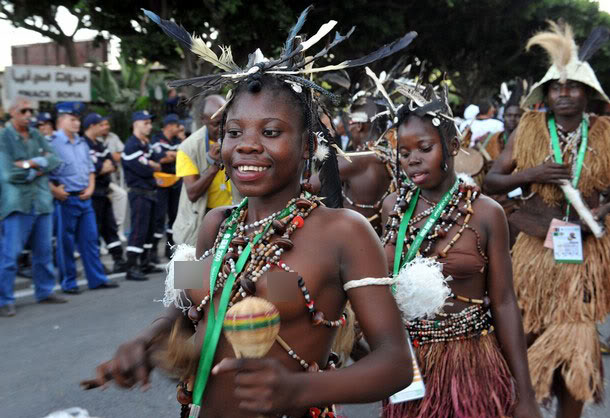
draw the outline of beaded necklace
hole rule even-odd
[[[450,250],[461,237],[465,229],[472,230],[476,237],[477,249],[484,260],[488,260],[481,246],[480,237],[477,231],[468,224],[474,212],[472,205],[480,194],[479,187],[471,186],[461,182],[453,196],[440,215],[439,220],[426,236],[427,245],[420,247],[419,252],[421,256],[427,256],[431,251],[435,243],[440,239],[445,238],[454,225],[460,226],[453,237],[442,250],[437,255],[430,258],[445,258]],[[421,193],[416,193],[418,189],[413,185],[406,186],[402,185],[399,189],[397,200],[389,216],[386,226],[386,232],[382,238],[382,245],[397,245],[398,233],[401,221],[411,202],[417,194],[421,197]],[[429,217],[437,204],[424,198],[424,200],[430,207],[412,216],[408,224],[405,239],[405,248],[401,256],[409,249],[421,228],[414,226]],[[482,305],[489,306],[489,298],[479,299],[467,298],[451,293],[450,297],[454,299]],[[463,222],[459,222],[463,216]]]
[[[233,222],[228,222],[221,227],[213,246],[202,255],[201,260],[214,255],[225,232],[236,224],[236,232],[230,242],[228,250],[224,257],[223,261],[214,289],[215,293],[223,288],[230,274],[236,274],[236,261],[242,253],[246,245],[252,241],[253,236],[264,233],[252,249],[249,258],[234,284],[229,304],[230,307],[241,299],[256,294],[256,282],[273,267],[277,267],[287,272],[296,272],[280,259],[283,253],[292,249],[294,245],[290,237],[296,230],[303,227],[306,219],[313,210],[322,204],[318,198],[303,192],[299,198],[294,198],[289,201],[285,208],[293,207],[289,214],[281,218],[277,218],[285,209],[277,212],[261,220],[248,225],[243,225],[247,215],[247,206],[243,207]],[[315,303],[308,290],[302,277],[298,276],[297,285],[303,295],[305,305],[314,326],[323,325],[330,328],[344,326],[348,315],[344,312],[338,320],[327,320],[322,312],[316,309]],[[210,302],[210,291],[199,304],[190,308],[188,312],[188,316],[196,327],[203,317],[204,307]],[[306,370],[313,371],[320,369],[315,362],[309,364],[298,356],[283,339],[277,338],[278,343]],[[246,232],[251,228],[259,228],[253,232]]]

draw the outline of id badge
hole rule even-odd
[[[425,387],[422,375],[419,367],[417,363],[416,356],[411,343],[410,337],[408,337],[408,343],[412,359],[413,375],[412,383],[407,387],[391,396],[389,399],[392,404],[400,403],[420,399],[425,396]]]
[[[569,224],[570,225],[556,226],[552,232],[553,249],[555,261],[558,263],[566,263],[579,264],[583,263],[583,254],[581,229],[579,225]]]

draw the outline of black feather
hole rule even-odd
[[[181,26],[180,26],[175,23],[168,20],[162,19],[154,13],[145,9],[142,9],[145,15],[154,22],[169,36],[174,39],[178,41],[185,47],[189,50],[191,49],[192,43],[190,34]]]
[[[294,39],[299,32],[302,28],[306,20],[308,13],[313,9],[313,5],[310,5],[302,12],[294,26],[293,26],[289,32],[288,38],[285,42],[284,49],[281,56],[282,59],[291,54],[293,50],[293,43]]]
[[[338,32],[335,33],[335,36],[332,42],[314,56],[306,61],[295,67],[295,69],[299,69],[304,67],[315,60],[324,56],[335,46],[349,38],[355,30],[355,26],[354,25],[346,35],[342,35]]]
[[[585,42],[580,46],[578,56],[580,61],[588,61],[599,49],[602,45],[610,39],[610,30],[605,27],[595,27],[591,32],[589,36]]]
[[[417,36],[417,32],[411,31],[401,38],[389,44],[387,44],[375,51],[363,57],[353,60],[348,61],[346,68],[350,68],[367,65],[375,61],[382,59],[399,51],[407,47]]]
[[[338,86],[343,88],[347,90],[350,88],[351,82],[350,78],[348,73],[344,71],[337,71],[335,72],[330,72],[319,77],[319,80],[327,82]]]
[[[335,148],[331,145],[329,145],[329,154],[322,164],[319,171],[319,176],[321,185],[320,196],[324,198],[323,202],[327,207],[334,208],[343,208],[342,197],[342,186],[336,152]]]
[[[167,83],[169,87],[175,88],[180,87],[189,86],[202,87],[206,87],[219,81],[222,81],[223,77],[217,74],[213,74],[197,77],[191,78],[178,80],[174,80]],[[227,78],[226,78],[227,82],[231,81]]]

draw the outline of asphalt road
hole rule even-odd
[[[13,318],[0,318],[0,418],[41,418],[55,411],[77,406],[86,409],[92,417],[107,418],[133,418],[178,417],[179,409],[175,397],[175,382],[155,372],[152,379],[152,388],[145,393],[115,389],[83,391],[77,386],[80,380],[93,377],[95,365],[110,358],[119,344],[150,323],[162,306],[154,301],[162,296],[163,278],[160,274],[152,277],[150,281],[141,283],[118,280],[122,286],[118,289],[88,291],[76,296],[69,296],[70,302],[63,305],[37,305],[29,294],[29,290],[22,290],[17,303],[18,315]],[[352,418],[378,417],[379,404],[340,407],[340,416]],[[610,416],[610,408],[607,404],[588,408],[584,417],[597,418]],[[600,329],[605,336],[610,335],[610,327],[607,323]],[[605,369],[610,370],[610,357],[604,357]]]

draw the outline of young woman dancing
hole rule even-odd
[[[387,197],[382,208],[385,227],[383,240],[389,264],[397,277],[400,269],[417,256],[432,258],[442,264],[442,274],[452,279],[447,282],[451,292],[443,312],[430,319],[422,318],[405,322],[414,346],[426,388],[425,397],[421,400],[395,404],[385,403],[384,416],[389,418],[406,417],[540,417],[529,377],[525,342],[521,318],[514,294],[508,242],[508,228],[503,210],[496,202],[480,193],[479,189],[459,179],[454,169],[454,158],[459,149],[458,134],[447,104],[446,90],[438,94],[430,87],[418,89],[401,86],[398,90],[407,100],[397,113],[399,165],[410,181],[403,181],[398,192]]]
[[[165,356],[182,380],[177,392],[184,417],[251,417],[261,413],[267,416],[314,417],[333,416],[331,404],[336,403],[370,402],[384,398],[409,384],[412,377],[411,362],[405,333],[396,304],[388,286],[359,286],[387,276],[387,264],[378,238],[366,219],[353,211],[329,208],[341,197],[334,152],[319,121],[313,90],[326,94],[321,88],[299,75],[309,71],[311,63],[298,58],[312,44],[294,41],[308,8],[292,32],[279,60],[264,60],[259,51],[251,56],[246,70],[237,68],[228,53],[217,59],[225,72],[176,83],[216,88],[226,82],[233,83],[223,115],[221,156],[228,175],[245,199],[238,207],[217,208],[207,214],[201,227],[196,252],[205,273],[197,289],[169,293],[175,304],[137,337],[121,346],[113,359],[97,367],[97,379],[89,383],[93,386],[106,383],[111,377],[122,387],[148,383],[153,354],[164,347],[159,341],[170,341]],[[271,300],[279,311],[281,325],[278,342],[263,359],[236,359],[231,346],[218,329],[227,307],[252,295]],[[345,324],[344,310],[348,299],[372,349],[371,354],[354,365],[330,372],[317,373],[332,366],[330,349],[339,327]],[[322,190],[328,197],[323,201],[308,192],[307,180],[310,175],[314,153],[322,162]],[[345,62],[336,67],[361,65],[404,48],[415,35],[411,34],[364,58]],[[161,27],[194,50],[201,52],[202,46],[183,29],[148,13]],[[181,333],[194,336],[193,351]],[[337,33],[332,47],[347,37]],[[200,55],[209,58],[209,51]]]

